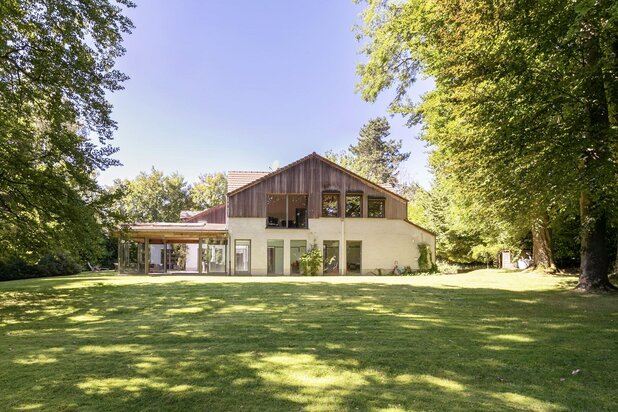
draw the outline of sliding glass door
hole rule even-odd
[[[250,254],[251,244],[250,240],[235,240],[235,274],[250,274]]]

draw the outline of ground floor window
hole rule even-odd
[[[284,240],[267,240],[267,274],[283,274],[284,246]]]
[[[347,273],[354,273],[359,274],[361,273],[362,249],[362,241],[346,241],[346,265]]]
[[[331,241],[325,240],[323,243],[323,274],[339,274],[339,241]]]
[[[235,240],[235,273],[250,273],[250,252],[251,244],[250,240]]]
[[[144,239],[140,239],[138,240],[128,240],[122,241],[119,260],[120,270],[124,273],[143,273],[145,268]]]
[[[307,252],[307,244],[306,240],[290,240],[290,274],[301,274],[300,257]]]
[[[227,240],[210,239],[206,239],[202,245],[202,272],[207,273],[227,273]]]

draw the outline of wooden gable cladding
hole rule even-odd
[[[201,212],[196,214],[185,220],[187,222],[198,222],[219,223],[223,224],[226,223],[226,205],[222,204],[205,210]]]
[[[385,217],[393,219],[405,219],[407,215],[407,201],[396,195],[346,171],[317,155],[313,154],[263,178],[242,189],[230,193],[228,199],[228,217],[259,217],[266,218],[266,198],[268,194],[308,194],[308,218],[321,218],[322,192],[339,192],[341,209],[345,206],[345,193],[350,192],[363,192],[363,202],[362,209],[363,217],[367,217],[367,197],[382,197],[386,199]],[[341,210],[342,216],[345,211]]]

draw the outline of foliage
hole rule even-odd
[[[379,184],[389,184],[396,186],[399,182],[398,177],[401,164],[409,158],[410,152],[401,152],[402,145],[401,140],[387,139],[390,134],[390,126],[386,118],[380,117],[372,119],[361,128],[356,144],[350,146],[348,150],[337,153],[330,151],[325,154],[326,158],[352,171],[369,180]]]
[[[180,174],[176,173],[167,176],[152,167],[150,173],[142,172],[133,180],[116,180],[113,189],[121,190],[124,194],[116,203],[115,208],[118,215],[122,216],[124,222],[176,222],[180,220],[180,212],[191,208],[190,189],[188,184]]]
[[[422,244],[418,244],[418,250],[419,254],[418,261],[419,270],[423,271],[430,270],[433,265],[430,246],[427,244],[420,243]]]
[[[101,0],[86,2],[6,0],[0,3],[0,219],[0,260],[20,258],[32,264],[50,251],[63,250],[75,255],[95,255],[101,232],[100,224],[109,222],[106,208],[112,200],[95,181],[97,172],[119,163],[111,157],[117,150],[110,144],[116,124],[111,118],[111,106],[106,99],[109,93],[121,89],[126,76],[114,69],[114,61],[124,53],[122,45],[123,35],[130,32],[133,23],[123,15],[124,9],[134,5],[128,0]]]
[[[487,245],[481,244],[473,247],[471,251],[472,255],[474,261],[478,262],[482,262],[488,265],[496,263],[498,255],[502,250],[508,250],[508,247],[501,245],[491,244],[493,245]],[[519,253],[513,253],[513,257],[519,255]]]
[[[190,193],[191,200],[194,208],[201,210],[207,209],[225,203],[227,192],[227,178],[225,173],[200,174],[198,181],[191,186]]]
[[[324,153],[324,157],[329,160],[355,173],[360,174],[361,172],[356,164],[356,158],[348,151],[344,150],[339,152],[335,152],[331,150]],[[366,176],[362,176],[366,178]]]
[[[390,134],[390,125],[385,117],[379,117],[372,119],[361,128],[358,140],[356,144],[349,147],[349,151],[355,159],[355,166],[361,176],[378,183],[397,184],[400,165],[409,158],[410,152],[401,152],[402,143],[401,140],[387,139]]]
[[[12,280],[30,278],[55,276],[72,275],[76,274],[82,271],[83,267],[72,258],[62,253],[47,255],[41,258],[36,264],[32,264],[22,259],[18,258],[10,259],[0,262],[0,281]]]
[[[300,261],[301,269],[303,274],[313,276],[318,275],[321,271],[323,261],[322,254],[316,244],[313,244],[307,252],[300,256],[299,261]]]
[[[396,93],[390,109],[408,116],[411,123],[424,121],[424,139],[437,148],[430,161],[441,177],[448,180],[453,194],[484,210],[499,222],[523,231],[541,218],[551,221],[562,211],[580,207],[582,252],[583,256],[580,286],[587,289],[612,287],[607,280],[607,230],[616,196],[616,161],[618,82],[615,40],[618,18],[618,6],[609,1],[568,2],[553,0],[533,3],[507,2],[488,8],[485,2],[451,0],[440,2],[370,0],[363,16],[361,35],[365,40],[368,61],[359,67],[361,90],[365,99],[373,101],[381,91],[394,86]],[[421,70],[435,81],[436,89],[424,97],[420,105],[411,104],[407,94]]]
[[[618,300],[613,296],[595,296],[594,300],[567,291],[571,278],[490,270],[457,275],[366,279],[359,283],[341,283],[341,277],[326,278],[316,282],[254,277],[250,279],[206,277],[166,276],[157,279],[92,272],[68,278],[38,279],[0,283],[0,310],[3,324],[0,336],[0,397],[4,410],[12,410],[40,404],[39,410],[104,410],[109,412],[154,409],[174,412],[199,410],[226,411],[360,411],[381,410],[418,411],[479,410],[560,410],[609,411],[615,409],[615,325]],[[594,382],[586,383],[587,374],[594,374]],[[577,350],[585,341],[587,350]],[[27,384],[36,381],[36,390]]]

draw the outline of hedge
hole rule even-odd
[[[53,276],[73,275],[82,271],[82,266],[71,258],[63,254],[59,253],[57,254],[49,255],[43,258],[37,264],[31,264],[19,258],[15,258],[4,261],[0,261],[0,281]]]

